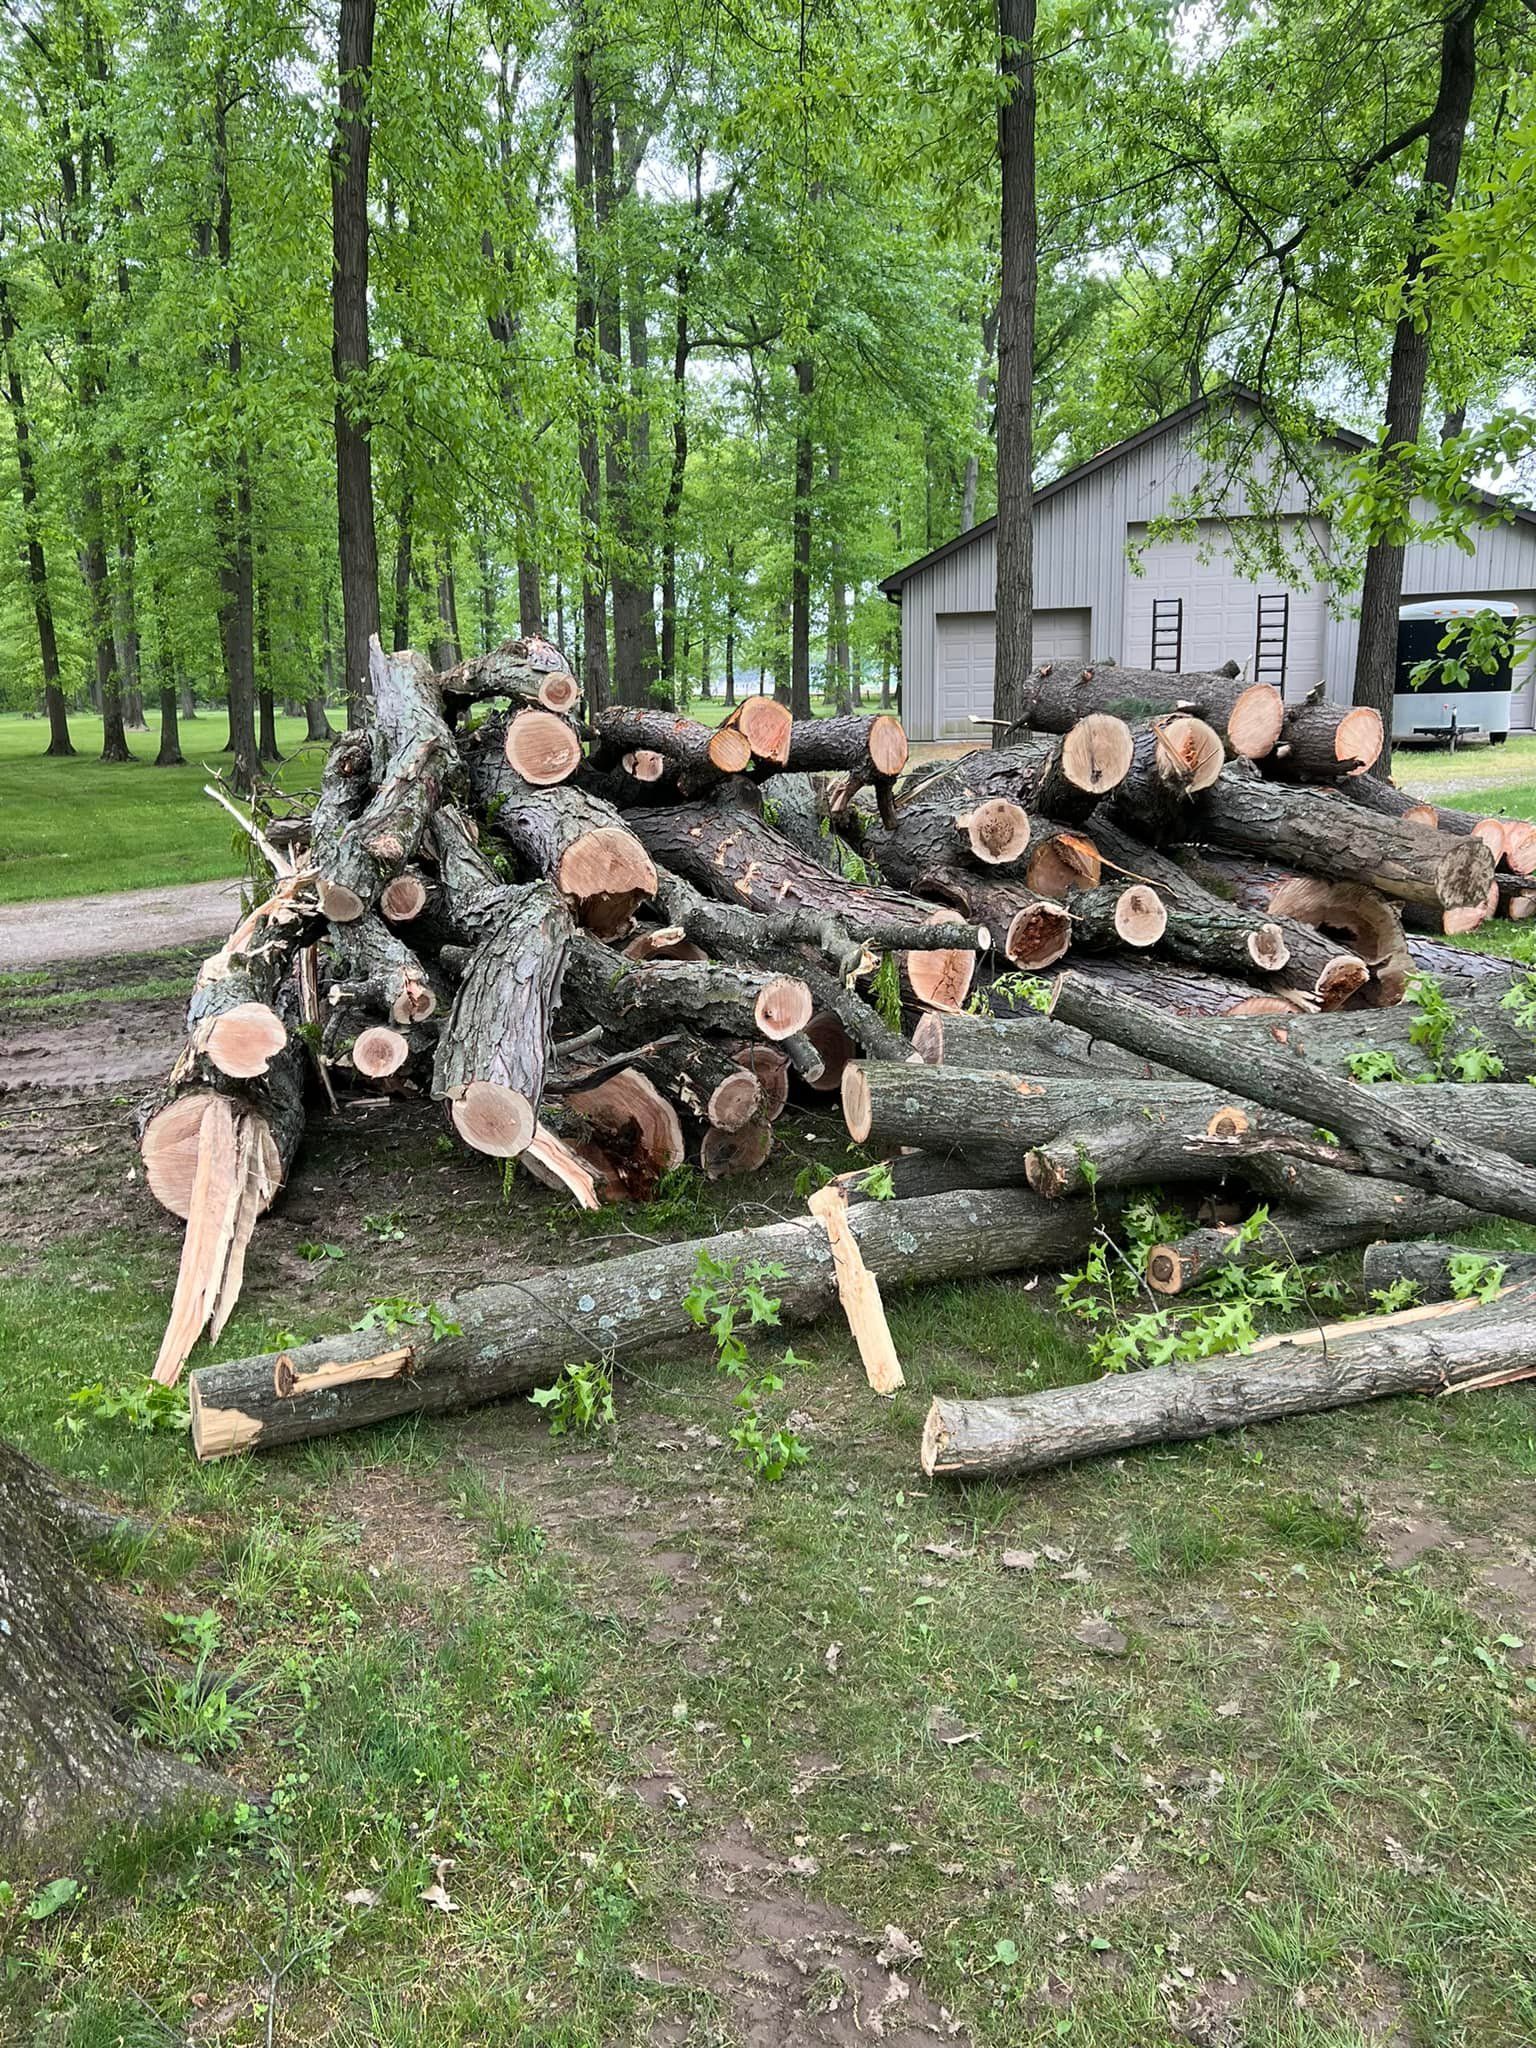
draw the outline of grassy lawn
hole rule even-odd
[[[1399,749],[1394,758],[1394,779],[1405,788],[1453,805],[1498,815],[1536,817],[1536,735],[1518,735],[1499,746],[1467,746],[1453,752]]]
[[[166,1696],[148,1704],[145,1732],[225,1769],[244,1800],[100,1843],[16,1883],[1,1917],[0,2038],[21,2048],[132,2048],[209,2038],[249,2048],[274,2040],[355,2047],[846,2044],[884,2038],[1118,2048],[1185,2041],[1248,2048],[1530,2048],[1536,2012],[1536,1579],[1522,1563],[1536,1519],[1536,1394],[1526,1387],[1387,1404],[1002,1485],[932,1488],[917,1476],[916,1437],[932,1392],[1020,1392],[1089,1376],[1081,1330],[1060,1320],[1049,1281],[981,1281],[890,1304],[909,1387],[889,1405],[873,1399],[842,1328],[798,1332],[776,1413],[794,1412],[810,1459],[779,1486],[751,1481],[730,1446],[730,1389],[698,1350],[641,1363],[617,1388],[617,1422],[591,1442],[559,1437],[526,1401],[196,1468],[178,1430],[143,1432],[72,1400],[83,1386],[131,1387],[154,1350],[174,1274],[180,1233],[130,1182],[122,1108],[75,1109],[47,1157],[52,1214],[0,1232],[0,1430],[72,1477],[150,1513],[158,1533],[106,1560],[152,1637],[173,1645],[197,1616],[245,1687],[231,1709]],[[696,1234],[798,1208],[792,1177],[809,1161],[841,1162],[840,1126],[823,1112],[785,1124],[783,1155],[746,1193],[685,1174],[662,1203],[589,1217],[447,1145],[426,1107],[317,1127],[287,1196],[256,1233],[243,1303],[219,1356],[351,1324],[371,1300]],[[150,960],[98,989],[106,1007],[161,986]],[[46,1919],[23,1912],[55,1875],[83,1890]],[[13,1109],[0,1142],[24,1148],[41,1112]],[[441,1859],[451,1914],[421,1900]]]
[[[0,902],[16,902],[208,880],[238,874],[245,864],[233,827],[200,791],[212,772],[228,770],[229,757],[219,752],[227,733],[224,717],[208,711],[180,729],[186,767],[154,768],[159,741],[158,720],[149,732],[129,734],[134,765],[104,765],[96,758],[101,748],[101,720],[80,715],[70,719],[77,756],[59,761],[45,758],[46,726],[39,720],[0,714]],[[304,751],[304,721],[279,718],[277,739],[286,759],[277,776],[285,790],[309,787],[319,782],[319,753]]]

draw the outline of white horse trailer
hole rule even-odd
[[[1511,723],[1512,645],[1520,610],[1509,601],[1447,598],[1414,603],[1400,607],[1393,721],[1393,743],[1455,744],[1463,737],[1482,737],[1499,744],[1508,738]],[[1417,689],[1410,678],[1421,662],[1457,658],[1463,649],[1455,642],[1442,653],[1442,643],[1453,624],[1490,612],[1507,625],[1502,656],[1493,669],[1472,669],[1463,684],[1438,675]]]

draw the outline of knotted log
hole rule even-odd
[[[580,687],[559,647],[537,635],[509,639],[492,652],[471,658],[441,673],[436,681],[441,694],[452,706],[492,698],[502,698],[559,713],[574,712],[580,700]]]

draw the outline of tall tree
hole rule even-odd
[[[1010,724],[1024,708],[1033,650],[1034,552],[1033,362],[1037,287],[1036,94],[1034,45],[1037,0],[996,0],[1003,98],[997,115],[1001,197],[1001,267],[998,317],[997,434],[996,637],[993,718]]]
[[[0,348],[6,376],[6,394],[14,429],[26,545],[28,583],[38,640],[50,737],[46,755],[58,757],[73,756],[48,576],[36,466],[19,356],[18,329],[7,281],[0,276]]]
[[[369,253],[368,189],[372,126],[371,94],[377,0],[340,0],[337,121],[330,152],[333,251],[332,310],[338,540],[342,599],[345,685],[353,724],[360,723],[368,691],[368,645],[379,629],[378,579],[367,384],[370,360],[368,289]]]

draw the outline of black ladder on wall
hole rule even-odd
[[[1162,598],[1153,600],[1150,669],[1178,672],[1182,665],[1182,598]]]
[[[1253,680],[1271,682],[1283,691],[1286,677],[1288,648],[1288,593],[1260,594],[1257,601],[1257,626]]]

